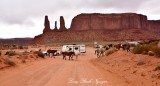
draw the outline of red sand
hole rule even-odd
[[[94,56],[94,49],[92,48],[87,47],[87,53],[85,54],[80,55],[77,60],[70,61],[68,60],[64,60],[63,61],[62,56],[58,56],[55,58],[51,58],[32,60],[22,64],[18,62],[17,66],[8,68],[6,69],[1,69],[0,72],[0,86],[160,86],[160,81],[158,77],[153,77],[153,75],[156,75],[160,73],[160,71],[153,71],[154,69],[160,62],[158,58],[153,57],[145,55],[135,55],[131,53],[128,53],[124,51],[118,51],[108,56],[102,57],[97,59],[95,54]],[[146,64],[138,66],[136,62],[140,60],[144,60]]]

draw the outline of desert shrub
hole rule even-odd
[[[46,56],[40,51],[35,51],[34,54],[36,54],[40,57],[44,58]]]
[[[155,71],[160,70],[160,65],[159,65],[154,69]]]
[[[26,60],[24,59],[21,60],[22,63],[26,63]]]
[[[26,55],[31,53],[29,51],[25,51],[21,54]]]
[[[142,54],[145,50],[147,52],[145,48],[143,47],[145,46],[138,46],[134,48],[133,51],[134,54]]]
[[[7,51],[5,54],[5,55],[12,56],[17,55],[15,51]]]
[[[160,48],[159,47],[156,47],[152,48],[152,50],[155,54],[155,56],[160,58]]]
[[[14,61],[8,58],[5,58],[4,61],[4,63],[11,66],[15,66],[16,65]]]
[[[19,46],[19,49],[24,49],[23,46]]]
[[[137,65],[144,65],[145,63],[145,61],[143,60],[139,60],[137,63]]]
[[[150,56],[154,56],[156,54],[152,51],[149,51],[148,54]]]
[[[136,54],[147,54],[150,50],[151,52],[153,48],[156,47],[157,47],[157,42],[153,42],[149,44],[145,44],[137,46],[133,49],[133,53]]]
[[[107,56],[115,52],[116,51],[118,51],[114,48],[112,48],[108,50],[105,52],[106,57]]]

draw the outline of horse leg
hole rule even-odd
[[[71,56],[70,54],[69,57],[69,61],[71,57]]]
[[[71,55],[71,60],[73,60],[73,55]]]
[[[66,60],[66,56],[64,55],[63,54],[63,59]]]
[[[65,58],[63,54],[63,60]]]
[[[97,57],[99,57],[99,52],[97,52]]]
[[[103,54],[103,51],[100,51],[100,55],[102,58]]]
[[[95,55],[97,52],[97,50],[95,50]]]
[[[48,53],[49,58],[50,57],[50,53]]]

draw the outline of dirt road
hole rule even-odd
[[[96,57],[92,48],[87,48],[87,53],[79,56],[78,60],[68,61],[70,60],[63,60],[61,55],[55,58],[48,58],[45,60],[37,61],[32,63],[32,64],[20,66],[20,67],[9,69],[9,71],[0,71],[0,86],[111,86],[104,75],[102,70],[100,70],[92,64],[90,60],[93,59],[97,58]]]

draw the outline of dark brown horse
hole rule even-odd
[[[47,52],[50,58],[51,56],[52,53],[52,56],[56,56],[55,55],[57,51],[58,50],[49,50],[51,49],[47,50]]]
[[[117,49],[120,50],[121,47],[122,49],[122,47],[120,43],[113,46]]]
[[[70,59],[73,60],[73,56],[75,55],[75,52],[62,52],[63,58],[65,60],[66,60],[66,56],[69,56],[69,61]]]

